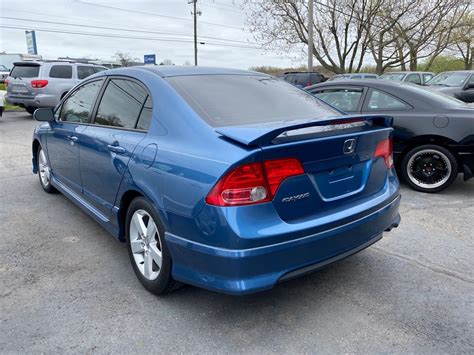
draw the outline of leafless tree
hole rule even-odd
[[[471,12],[465,15],[461,21],[458,27],[454,32],[453,37],[453,42],[450,46],[450,50],[452,51],[455,56],[460,54],[463,60],[465,69],[468,70],[473,70],[474,48],[474,14]]]
[[[326,69],[336,73],[359,71],[363,64],[368,48],[368,40],[373,20],[384,0],[321,0],[315,2],[316,9],[314,13],[314,44],[313,54],[320,64]],[[308,43],[307,12],[307,1],[256,1],[246,0],[245,5],[249,25],[257,41],[262,44],[265,48],[278,49],[283,52],[296,49],[299,45]]]
[[[118,61],[121,65],[123,67],[127,67],[132,65],[133,63],[138,61],[138,59],[137,58],[133,58],[129,53],[125,53],[120,51],[117,51],[114,56],[114,59]]]
[[[356,72],[361,69],[367,54],[371,55],[376,65],[376,69],[379,74],[389,68],[401,66],[416,70],[420,59],[429,58],[428,65],[452,44],[455,31],[459,26],[464,15],[469,12],[470,0],[314,0],[315,7],[314,16],[314,47],[313,54],[322,67],[335,73]],[[264,48],[275,49],[285,53],[297,49],[302,50],[308,42],[307,15],[307,0],[246,0],[244,6],[247,11],[248,24],[256,39]],[[466,54],[472,57],[472,50],[468,49]]]
[[[460,23],[462,18],[469,9],[469,3],[464,0],[434,0],[430,1],[420,0],[413,0],[416,6],[399,19],[394,27],[394,36],[400,40],[397,42],[400,65],[408,64],[410,70],[417,70],[417,66],[420,59],[429,58],[426,68],[429,68],[437,56],[447,49],[453,40],[453,33]]]

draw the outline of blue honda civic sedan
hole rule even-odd
[[[34,173],[38,173],[41,186],[48,193],[59,191],[81,208],[115,237],[127,243],[132,268],[143,286],[155,294],[166,293],[185,283],[224,293],[239,295],[268,289],[281,282],[309,272],[362,250],[380,239],[383,232],[399,225],[399,183],[393,166],[391,118],[382,116],[346,116],[309,94],[283,81],[261,73],[217,68],[191,67],[135,67],[110,70],[93,75],[73,88],[55,109],[37,109],[34,118],[43,122],[34,132],[32,147]]]

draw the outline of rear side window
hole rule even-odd
[[[318,74],[311,74],[311,84],[314,84],[322,82],[323,78],[322,75]]]
[[[93,69],[95,73],[103,71],[108,70],[108,68],[104,67],[93,67]]]
[[[298,74],[296,77],[296,84],[300,85],[305,86],[310,83],[310,74]]]
[[[137,124],[136,128],[140,130],[148,130],[149,127],[151,122],[152,116],[152,101],[150,96],[148,96],[143,108],[140,114]]]
[[[281,80],[269,76],[251,75],[195,75],[191,76],[180,76],[165,78],[198,114],[209,124],[214,127],[265,123],[289,121],[310,120],[337,115],[341,114],[308,93]]]
[[[39,73],[40,66],[38,65],[34,66],[30,66],[30,65],[26,66],[20,65],[22,66],[17,66],[15,65],[12,70],[10,74],[10,76],[16,78],[16,77],[23,78],[33,78],[38,77]]]
[[[96,124],[133,129],[136,128],[137,121],[147,97],[147,92],[138,84],[132,81],[124,79],[111,79],[104,92],[103,96],[99,105],[95,121]]]
[[[102,80],[98,80],[84,85],[72,93],[65,101],[62,106],[60,116],[61,121],[80,123],[89,123],[89,116],[102,83]]]
[[[387,110],[406,109],[410,107],[400,100],[390,95],[385,93],[378,90],[372,89],[369,94],[368,109],[371,110]]]
[[[83,79],[95,73],[95,72],[92,66],[79,66],[78,65],[77,70],[78,79]]]
[[[72,66],[70,65],[53,65],[50,70],[49,77],[54,78],[58,78],[71,79],[72,77]]]

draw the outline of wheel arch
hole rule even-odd
[[[133,200],[138,197],[142,197],[146,198],[142,193],[136,190],[127,190],[122,196],[120,201],[118,218],[119,226],[119,240],[126,242],[125,235],[125,225],[128,208]]]
[[[33,173],[35,173],[35,175],[38,171],[38,160],[37,162],[38,151],[41,146],[41,145],[38,139],[35,138],[32,143],[32,155]]]
[[[399,154],[395,163],[397,169],[401,169],[401,164],[404,157],[409,151],[418,146],[423,145],[429,144],[438,145],[446,149],[452,153],[455,157],[459,164],[459,158],[457,153],[450,148],[450,146],[458,143],[453,140],[444,136],[434,135],[420,135],[422,136],[417,136],[409,140],[404,143],[404,147],[400,154]]]

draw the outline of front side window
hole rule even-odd
[[[54,78],[58,78],[71,79],[72,77],[72,66],[70,65],[53,65],[50,70],[49,77]]]
[[[111,79],[105,90],[99,106],[95,120],[95,124],[133,129],[136,128],[137,121],[147,97],[147,92],[138,83],[125,79]]]
[[[369,94],[368,109],[371,110],[387,110],[406,109],[410,107],[400,100],[390,95],[378,90],[372,89]]]
[[[69,96],[62,105],[60,116],[60,120],[75,123],[88,123],[90,114],[96,98],[102,84],[102,80],[98,80],[82,86]]]
[[[471,75],[470,79],[469,79],[467,84],[470,85],[474,85],[474,74],[472,75]]]
[[[411,83],[419,85],[421,85],[421,79],[419,74],[409,74],[406,79],[405,81]]]
[[[425,83],[432,79],[433,77],[433,75],[431,74],[423,74],[423,78]]]
[[[357,111],[358,105],[362,95],[363,89],[357,89],[337,88],[335,89],[328,89],[320,90],[314,93],[314,95],[329,104],[341,110],[346,112]]]
[[[92,66],[79,66],[78,65],[77,70],[78,79],[84,79],[89,76],[95,73],[95,72]]]

